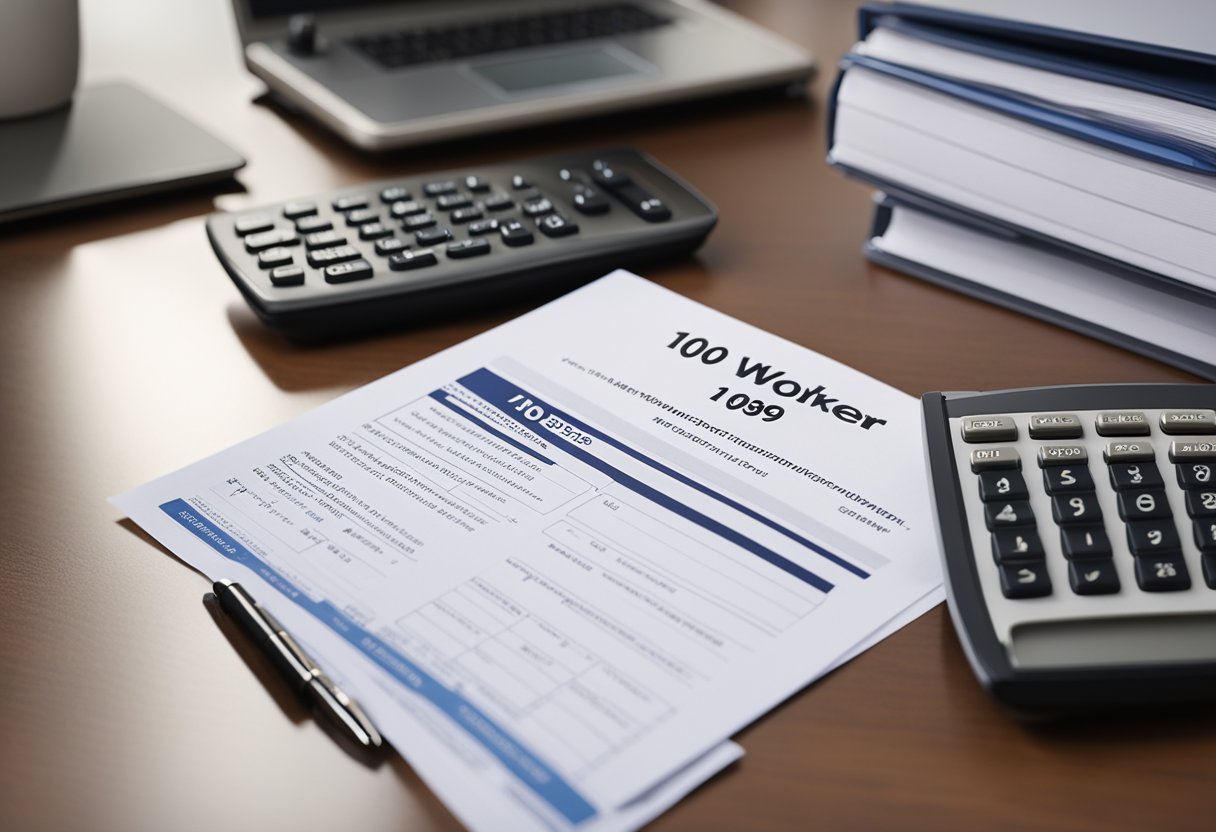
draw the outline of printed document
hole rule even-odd
[[[114,499],[115,504],[172,551],[213,579],[238,580],[342,680],[391,742],[462,820],[474,828],[618,829],[641,825],[741,752],[727,738],[873,639],[940,599],[940,570],[925,478],[918,402],[853,369],[619,271],[489,332],[349,393],[293,421]]]

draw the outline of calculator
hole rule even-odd
[[[981,683],[1001,702],[1025,714],[1063,714],[1106,707],[1216,700],[1216,385],[1084,385],[983,392],[933,392],[922,397],[924,431],[950,614],[968,658]]]
[[[290,336],[304,339],[355,334],[422,321],[437,313],[466,310],[500,300],[517,300],[534,291],[573,285],[616,268],[630,268],[696,250],[713,228],[719,214],[710,202],[652,158],[632,148],[616,148],[389,179],[237,213],[218,212],[207,219],[207,232],[216,255],[252,310],[266,324]]]

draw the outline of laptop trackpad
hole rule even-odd
[[[474,72],[504,92],[519,93],[555,86],[576,84],[613,77],[636,74],[643,71],[639,66],[627,62],[617,53],[602,48],[598,48],[545,56],[475,64],[470,67]]]

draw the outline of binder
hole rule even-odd
[[[991,303],[1021,312],[1170,364],[1216,382],[1216,296],[1090,253],[1041,236],[1022,234],[1006,224],[958,209],[931,198],[905,192],[881,194],[875,209],[870,235],[863,249],[868,259],[878,264]],[[975,275],[943,268],[885,250],[881,243],[897,211],[915,211],[946,223],[954,236],[967,236],[974,246],[990,241],[994,260],[1027,259],[1025,273],[1043,275],[1044,263],[1086,286],[1081,290],[1092,297],[1089,287],[1099,282],[1106,307],[1122,307],[1128,316],[1142,321],[1140,327],[1121,327],[1088,306],[1070,304],[1068,287],[1062,284],[1059,291],[1044,291],[1041,280],[1033,292],[1018,284],[998,286]],[[1177,343],[1163,344],[1171,317],[1182,313],[1194,328],[1210,334],[1207,344],[1189,340],[1185,349]]]
[[[1054,105],[1038,99],[942,76],[863,55],[850,55],[842,59],[842,71],[858,66],[962,100],[979,107],[1021,120],[1039,127],[1156,163],[1203,175],[1216,175],[1216,151],[1195,143],[1173,137],[1163,132],[1108,120],[1070,108]]]
[[[1024,27],[1016,30],[994,27],[994,19],[951,13],[930,15],[935,9],[914,9],[910,15],[900,13],[904,6],[891,7],[866,7],[862,9],[861,34],[862,40],[875,28],[888,28],[926,41],[1019,65],[1161,96],[1209,108],[1216,108],[1216,56],[1161,48],[1125,41],[1117,47],[1100,48],[1091,43],[1092,35],[1051,29],[1055,36],[1049,40],[1031,37]],[[979,28],[960,29],[956,26],[969,26],[975,20]]]
[[[1119,278],[1212,310],[1214,331],[1216,328],[1216,294],[1191,284],[1125,262],[1022,226],[980,213],[849,166],[837,164],[846,175],[874,186],[881,195],[878,206],[887,210],[900,205],[911,208],[988,236],[1042,251],[1088,266],[1101,269]],[[879,226],[873,223],[871,231],[872,237]]]
[[[859,30],[862,40],[877,28],[887,28],[919,39],[993,59],[1169,98],[1216,111],[1216,55],[1201,53],[1059,29],[1018,21],[935,8],[895,4],[864,6],[859,13]],[[1216,151],[1163,130],[1105,117],[1089,110],[1058,105],[1024,94],[945,76],[864,55],[849,54],[840,61],[841,75],[853,66],[859,66],[1055,132],[1164,165],[1206,175],[1216,175]],[[832,109],[839,80],[833,89]]]
[[[835,149],[838,102],[842,82],[852,69],[873,73],[1048,131],[1131,158],[1148,160],[1167,182],[1191,175],[1216,178],[1216,149],[1142,122],[1132,122],[1033,96],[1033,90],[1014,91],[854,52],[843,58],[831,91],[827,118],[829,163],[882,191],[865,252],[870,261],[1161,360],[1216,381],[1216,291],[1150,270],[936,196],[926,180],[910,186],[841,159]],[[858,19],[862,39],[880,27],[975,55],[1169,98],[1216,111],[1216,56],[1158,42],[1144,42],[959,11],[898,3],[863,7]]]
[[[1120,10],[1109,8],[1107,2],[1092,4],[1093,21],[1128,37],[1118,37],[1091,30],[1067,29],[1042,23],[1026,17],[1001,17],[1001,3],[986,3],[984,15],[952,9],[900,2],[866,5],[859,10],[859,38],[864,39],[876,26],[887,26],[947,45],[1022,65],[1166,96],[1210,107],[1216,102],[1216,55],[1211,51],[1210,30],[1202,30],[1213,21],[1192,20],[1184,8],[1161,9],[1158,13],[1170,13],[1183,20],[1184,31],[1199,28],[1198,37],[1148,40],[1144,33],[1131,26],[1111,29],[1110,18]],[[1202,44],[1204,52],[1176,45],[1181,42]],[[1023,3],[1009,4],[1020,15],[1027,13]]]

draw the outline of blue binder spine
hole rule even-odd
[[[1202,65],[1216,68],[1216,54],[1189,50],[1113,37],[1092,32],[1057,28],[1026,21],[914,4],[896,2],[888,4],[869,4],[860,8],[858,18],[859,38],[864,39],[876,26],[891,25],[890,18],[954,33],[960,46],[965,39],[975,38],[978,43],[1000,41],[1016,52],[1015,44],[1039,53],[1052,63],[1049,69],[1061,71],[1059,62],[1069,63],[1068,57],[1084,57],[1125,68],[1130,66],[1159,67],[1173,74],[1189,71],[1198,75]],[[1098,4],[1094,14],[1102,13]]]
[[[1168,98],[1216,110],[1216,56],[1193,53],[1159,54],[1161,50],[1146,52],[1140,45],[1127,43],[1118,49],[1092,47],[1083,40],[1058,38],[1049,45],[947,26],[924,24],[918,20],[888,13],[865,18],[863,38],[877,28],[887,29],[930,43],[1029,68]]]
[[[1160,164],[1203,175],[1216,175],[1216,151],[1201,145],[1146,128],[1102,118],[1028,96],[943,76],[864,55],[851,54],[842,59],[842,72],[856,66],[894,78],[1060,134]]]

